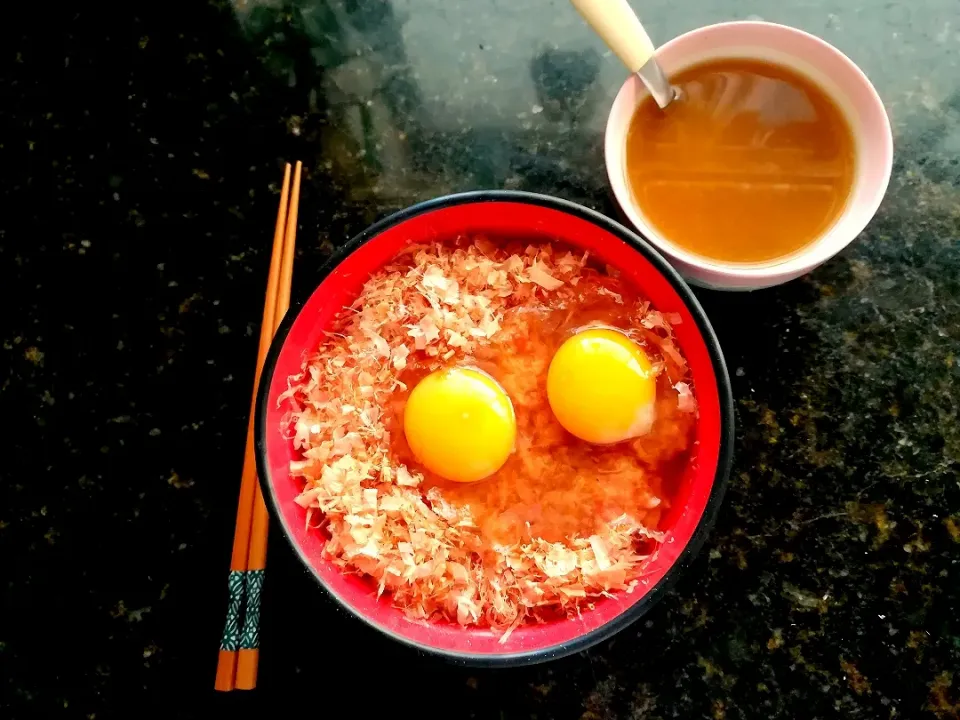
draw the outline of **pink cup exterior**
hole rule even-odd
[[[828,43],[801,30],[771,23],[750,21],[722,23],[701,28],[677,37],[658,49],[656,57],[668,75],[705,60],[726,57],[751,57],[789,66],[807,75],[828,93],[844,113],[854,134],[857,157],[857,173],[847,206],[837,222],[818,240],[795,255],[766,264],[746,265],[720,262],[688,252],[663,237],[646,221],[633,198],[625,173],[626,136],[634,110],[647,93],[638,77],[632,74],[622,86],[611,108],[605,132],[605,157],[608,175],[615,197],[630,222],[671,261],[689,281],[701,286],[729,290],[749,290],[777,285],[801,276],[837,254],[860,234],[876,212],[888,186],[892,168],[893,144],[891,127],[881,99],[865,74],[845,55]]]

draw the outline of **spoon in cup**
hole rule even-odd
[[[680,96],[680,90],[670,84],[655,58],[655,47],[639,19],[626,0],[571,0],[572,4],[588,23],[631,72],[636,73],[647,88],[659,107],[663,109]]]

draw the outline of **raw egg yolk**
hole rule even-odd
[[[653,423],[656,381],[650,361],[645,352],[625,335],[615,330],[595,328],[582,331],[565,341],[556,352],[549,367],[547,381],[548,400],[555,417],[564,428],[577,437],[591,443],[612,444],[648,433]]]
[[[502,466],[514,448],[516,432],[516,419],[511,401],[500,385],[483,372],[468,368],[452,368],[431,373],[418,383],[409,396],[403,415],[403,423],[406,439],[414,455],[427,469],[446,479],[459,482],[472,482],[488,477]]]

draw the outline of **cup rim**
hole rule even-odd
[[[822,38],[789,25],[759,20],[724,21],[700,27],[677,36],[658,48],[657,55],[702,34],[719,30],[749,27],[761,27],[776,33],[790,34],[816,45],[838,58],[862,84],[868,92],[871,111],[882,123],[882,180],[876,184],[869,202],[861,212],[863,221],[854,224],[856,232],[850,232],[847,238],[824,243],[837,226],[836,222],[823,234],[805,247],[788,256],[765,263],[751,264],[727,262],[689,252],[664,237],[644,219],[626,181],[616,177],[611,157],[618,157],[617,167],[625,167],[625,135],[614,131],[617,108],[624,102],[622,98],[636,78],[629,75],[618,91],[610,110],[605,128],[604,146],[607,175],[616,200],[633,226],[645,239],[670,258],[684,265],[710,275],[712,283],[743,280],[760,280],[785,281],[806,273],[843,250],[857,238],[876,213],[885,195],[892,174],[893,156],[893,136],[888,114],[875,87],[860,67],[843,52]],[[848,213],[850,209],[844,209],[837,221]]]

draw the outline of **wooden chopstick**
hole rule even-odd
[[[262,586],[266,560],[269,517],[259,483],[254,488],[253,512],[247,561],[247,585],[245,618],[241,644],[237,660],[235,689],[253,689],[256,685],[258,668],[259,642],[260,590]],[[274,333],[288,310],[290,301],[300,189],[302,164],[298,161],[295,169],[286,224],[285,240],[275,307],[273,326]]]
[[[286,164],[274,236],[263,315],[248,426],[228,584],[229,594],[227,616],[221,640],[215,684],[215,689],[225,691],[234,690],[238,651],[241,639],[239,623],[243,609],[246,587],[246,572],[256,496],[259,491],[257,480],[254,447],[254,415],[258,383],[264,361],[274,334],[278,292],[284,283],[281,279],[284,256],[285,231],[290,188],[291,166]],[[287,286],[285,297],[289,298],[289,272],[286,277]]]

